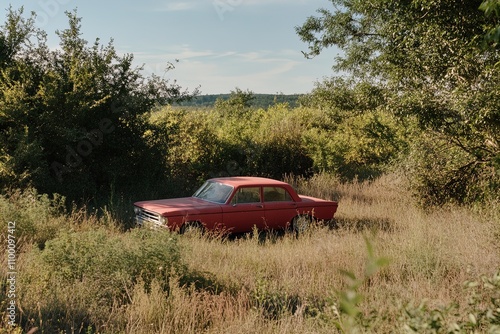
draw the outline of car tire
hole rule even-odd
[[[180,230],[180,234],[202,234],[204,233],[204,229],[203,225],[199,222],[193,221],[195,222],[187,222],[184,224],[182,226]]]
[[[294,217],[291,224],[291,228],[292,230],[295,234],[297,236],[304,233],[308,228],[309,230],[312,220],[311,216],[307,215],[299,215],[295,217]]]

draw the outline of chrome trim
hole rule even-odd
[[[142,226],[148,226],[152,228],[162,227],[166,227],[167,219],[161,216],[160,214],[150,211],[144,209],[139,207],[134,207],[134,212],[136,213],[135,220],[137,225]]]

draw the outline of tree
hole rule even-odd
[[[500,15],[500,1],[496,0],[485,0],[480,4],[480,9],[483,10],[486,16],[497,19],[495,20],[497,21],[490,26],[486,26],[485,29],[486,32],[485,39],[486,44],[490,44],[495,47],[499,48],[500,36],[500,21],[499,23]]]
[[[416,117],[421,128],[447,144],[447,152],[457,150],[462,153],[450,167],[427,175],[424,182],[430,187],[420,189],[434,189],[425,195],[431,201],[441,203],[448,200],[464,201],[478,199],[488,193],[498,197],[500,161],[500,69],[496,65],[500,59],[498,48],[483,49],[484,32],[496,24],[496,18],[485,15],[479,8],[481,1],[453,0],[424,0],[402,1],[379,0],[371,1],[347,0],[331,0],[335,10],[319,9],[320,17],[310,17],[296,30],[301,39],[309,44],[309,51],[305,53],[308,58],[317,55],[325,48],[337,45],[344,53],[336,59],[334,69],[349,73],[356,82],[368,82],[379,87],[386,93],[380,108],[387,108],[401,117]],[[452,156],[441,156],[442,159],[456,159]]]
[[[16,11],[10,8],[7,15],[7,23],[0,29],[0,41],[3,45],[0,57],[0,180],[1,186],[22,187],[31,185],[43,192],[57,192],[75,199],[87,199],[114,191],[128,192],[133,187],[158,182],[158,178],[164,177],[163,154],[153,143],[156,139],[144,133],[155,133],[155,129],[147,120],[148,113],[158,104],[164,104],[189,98],[192,94],[182,90],[180,86],[154,76],[145,78],[141,73],[141,68],[133,67],[133,55],[118,56],[111,41],[106,45],[101,45],[98,38],[91,46],[81,35],[81,21],[76,12],[68,12],[69,28],[57,32],[60,39],[60,50],[49,50],[46,44],[45,33],[34,26],[34,13],[27,19],[23,17],[23,8]]]
[[[240,117],[244,117],[248,112],[252,106],[252,102],[255,98],[254,94],[251,90],[244,91],[237,87],[233,92],[232,90],[228,99],[218,98],[215,102],[214,107],[225,115],[230,116]]]

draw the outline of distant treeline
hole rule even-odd
[[[253,94],[253,98],[251,102],[252,107],[259,108],[267,108],[276,104],[284,103],[288,103],[289,107],[295,107],[299,105],[298,101],[302,94],[293,94],[289,95],[281,94]],[[218,99],[224,100],[228,100],[231,96],[231,94],[214,94],[200,95],[195,97],[190,100],[181,102],[180,105],[183,106],[208,107],[213,107]]]

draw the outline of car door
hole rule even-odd
[[[263,189],[263,203],[265,211],[265,216],[268,227],[273,229],[286,227],[297,214],[297,207],[296,203],[285,188],[278,186],[265,186]]]
[[[223,220],[225,228],[235,233],[251,231],[255,226],[259,229],[263,229],[265,226],[265,217],[264,208],[261,199],[261,187],[251,186],[244,186],[236,189],[230,202],[223,207]]]

